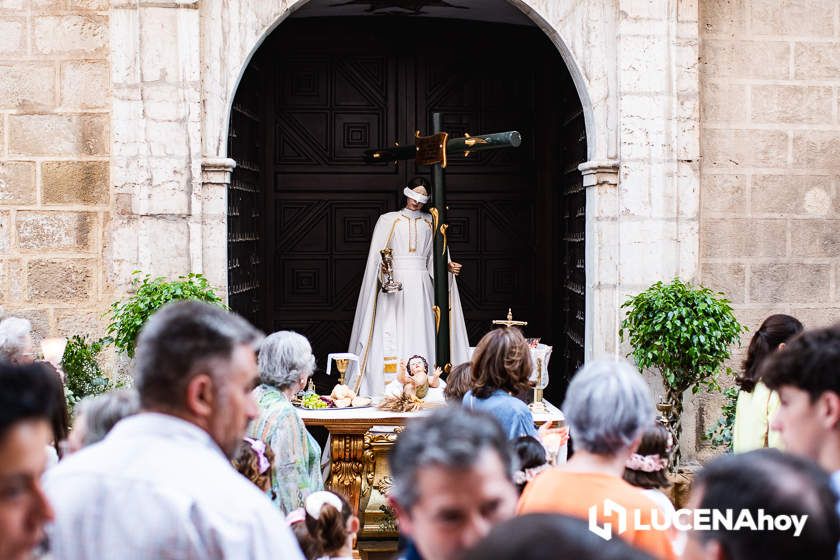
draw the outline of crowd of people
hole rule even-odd
[[[656,416],[650,388],[637,369],[623,361],[590,361],[573,377],[562,405],[566,426],[546,424],[537,429],[528,406],[517,396],[528,388],[532,365],[526,339],[514,328],[492,330],[478,343],[471,362],[452,368],[445,392],[448,405],[411,420],[398,438],[388,458],[392,484],[388,496],[401,536],[400,560],[685,559],[689,560],[828,559],[837,557],[840,528],[840,326],[806,331],[794,317],[774,314],[754,334],[741,375],[734,431],[736,452],[709,461],[693,480],[689,504],[693,522],[681,526],[672,522],[681,516],[666,494],[672,433]],[[239,316],[209,304],[188,301],[169,304],[151,317],[138,337],[133,368],[134,387],[83,400],[74,408],[71,428],[59,371],[37,361],[28,321],[12,318],[0,322],[0,560],[40,557],[59,559],[264,558],[340,560],[352,558],[362,521],[345,496],[325,488],[321,467],[322,451],[291,402],[316,370],[309,340],[288,330],[265,336]],[[705,520],[727,511],[751,514],[765,526],[704,524],[697,512],[711,512]],[[566,462],[556,453],[570,436],[574,452]],[[768,518],[791,521],[767,527]]]

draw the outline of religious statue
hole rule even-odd
[[[383,396],[386,383],[396,378],[400,356],[422,355],[435,364],[435,336],[437,323],[433,291],[433,222],[431,214],[422,211],[429,198],[425,179],[417,178],[402,191],[406,198],[406,205],[402,210],[383,214],[376,222],[356,310],[349,351],[360,356],[359,373],[350,383],[358,395]],[[448,271],[451,363],[458,364],[469,360],[469,344],[455,276],[460,272],[461,264],[448,261]]]
[[[379,407],[380,409],[398,412],[412,412],[423,408],[423,399],[429,394],[429,388],[439,388],[441,384],[441,369],[437,368],[430,375],[428,363],[422,356],[414,355],[407,362],[401,361],[396,379],[388,384],[385,389],[385,396]]]

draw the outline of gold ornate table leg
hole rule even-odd
[[[364,467],[364,431],[345,433],[337,433],[331,430],[331,450],[332,458],[330,478],[327,482],[328,488],[344,495],[353,506],[358,507],[362,492],[362,478]]]

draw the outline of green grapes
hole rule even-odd
[[[317,394],[309,393],[304,395],[301,399],[301,404],[304,408],[315,409],[322,409],[328,407],[327,403],[322,400]]]

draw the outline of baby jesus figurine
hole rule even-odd
[[[386,388],[386,395],[379,407],[380,409],[398,412],[412,412],[423,408],[423,400],[428,393],[429,388],[439,388],[441,371],[438,367],[432,374],[428,374],[428,364],[425,358],[419,355],[414,355],[406,362],[401,360],[396,381],[389,384]]]

